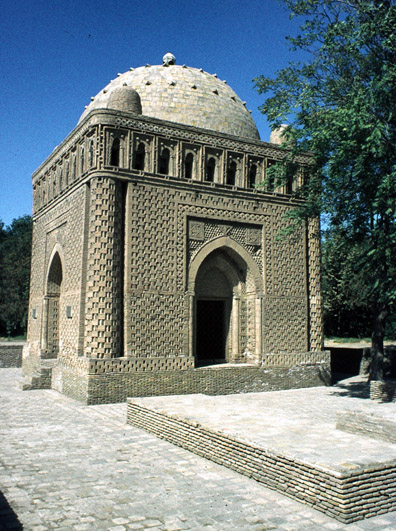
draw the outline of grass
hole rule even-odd
[[[0,341],[10,341],[8,342],[17,341],[26,341],[26,335],[22,335],[20,336],[4,337],[0,337]]]
[[[356,343],[360,343],[362,342],[371,344],[371,337],[360,338],[358,337],[327,337],[326,336],[325,341],[332,341],[336,343],[345,344]],[[396,339],[394,339],[386,337],[385,340],[387,342],[391,342],[396,343]]]
[[[367,342],[371,343],[371,338],[366,338],[350,337],[344,338],[346,337],[326,337],[325,340],[329,341],[333,341],[337,343],[352,343]]]

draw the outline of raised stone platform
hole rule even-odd
[[[337,411],[369,415],[383,418],[396,413],[395,404],[378,404],[360,396],[367,396],[367,390],[361,395],[362,383],[356,379],[332,388],[319,388],[215,397],[203,395],[141,398],[128,399],[128,422],[184,448],[255,479],[276,490],[312,506],[344,523],[349,523],[396,509],[396,444],[336,429]]]

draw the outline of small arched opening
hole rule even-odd
[[[254,164],[252,164],[249,171],[248,180],[248,187],[250,188],[254,188],[256,184],[257,168],[258,167]]]
[[[161,153],[159,160],[159,173],[165,175],[169,175],[170,152],[168,148],[164,148]]]
[[[286,194],[292,194],[293,192],[293,179],[292,177],[288,177],[285,184],[285,190]]]
[[[77,163],[76,154],[73,154],[72,165],[72,179],[74,180],[76,178],[77,168]]]
[[[144,143],[140,142],[135,152],[134,163],[134,169],[142,171],[144,171],[145,167],[145,147]]]
[[[90,169],[94,164],[94,143],[92,139],[91,139],[89,143],[89,158],[88,163]]]
[[[85,169],[85,151],[83,146],[82,145],[80,152],[80,173],[83,174]]]
[[[231,161],[227,169],[226,184],[231,185],[235,185],[236,181],[236,170],[237,168],[236,163],[235,161]]]
[[[215,171],[216,165],[216,160],[212,157],[210,157],[207,162],[206,166],[206,170],[205,179],[208,182],[214,182]]]
[[[184,175],[186,179],[192,179],[194,157],[192,153],[188,153],[185,158],[185,175]]]
[[[110,165],[113,166],[117,167],[119,166],[120,158],[120,139],[116,137],[113,141],[111,149],[110,158]]]

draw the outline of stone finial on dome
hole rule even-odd
[[[172,53],[168,52],[163,57],[163,66],[168,66],[177,64],[176,63],[176,58]]]

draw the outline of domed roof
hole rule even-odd
[[[212,75],[200,69],[176,65],[174,56],[166,53],[163,65],[148,65],[134,69],[122,74],[112,81],[100,92],[94,97],[81,116],[80,121],[93,109],[109,109],[122,110],[160,119],[252,139],[259,139],[259,135],[255,124],[245,104],[225,82],[217,78],[216,74]]]

